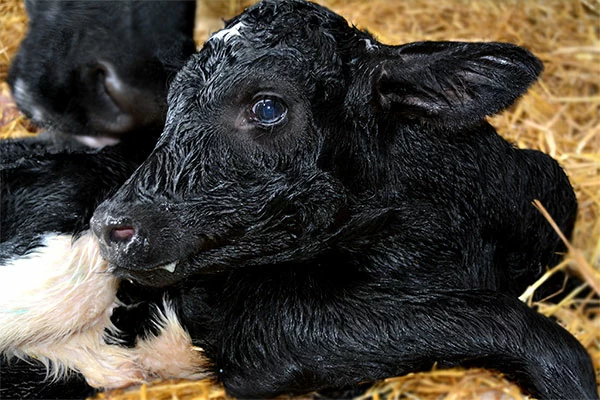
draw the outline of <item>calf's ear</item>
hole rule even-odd
[[[371,88],[374,100],[378,106],[410,119],[425,119],[430,123],[442,124],[452,126],[463,126],[479,122],[487,116],[497,113],[512,104],[537,78],[543,67],[541,61],[524,48],[504,43],[426,42],[417,42],[401,46],[380,48],[375,56],[378,60],[373,68],[371,76]]]

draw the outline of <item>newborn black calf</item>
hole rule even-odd
[[[162,131],[166,112],[167,81],[194,51],[193,32],[195,16],[195,1],[100,1],[26,0],[27,12],[30,20],[28,32],[11,67],[8,81],[19,108],[41,127],[60,135],[74,135],[82,142],[95,146],[113,144],[121,138],[137,131],[145,136]]]
[[[500,43],[423,42],[386,47],[329,10],[308,2],[264,0],[228,23],[182,69],[171,86],[166,127],[154,151],[127,183],[95,212],[91,225],[115,274],[147,287],[147,296],[167,292],[196,343],[205,348],[229,394],[244,397],[259,397],[345,386],[439,366],[476,365],[498,369],[521,384],[525,390],[540,398],[597,398],[594,371],[588,355],[576,339],[556,323],[530,309],[516,297],[559,258],[560,240],[531,202],[540,199],[566,234],[571,231],[576,211],[576,199],[565,173],[555,161],[539,151],[519,150],[499,136],[484,119],[512,104],[536,79],[542,68],[540,61],[521,47]]]

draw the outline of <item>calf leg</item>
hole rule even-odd
[[[455,292],[439,294],[423,294],[398,297],[389,293],[378,293],[373,289],[342,298],[330,298],[331,303],[317,309],[306,304],[294,303],[288,298],[278,303],[279,312],[263,307],[259,308],[249,299],[243,306],[250,313],[237,320],[245,322],[232,327],[234,333],[225,335],[225,342],[217,361],[221,379],[230,395],[242,397],[260,397],[317,390],[328,387],[340,387],[431,368],[436,361],[442,366],[460,365],[481,366],[498,370],[520,383],[525,390],[542,399],[573,398],[598,399],[593,367],[588,354],[577,340],[560,326],[529,308],[518,300],[501,294],[489,292]],[[287,315],[287,318],[264,317],[267,313],[273,316]],[[254,318],[249,314],[260,311]]]

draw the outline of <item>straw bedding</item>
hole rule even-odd
[[[424,40],[507,41],[527,47],[545,62],[545,71],[539,81],[513,108],[490,120],[501,134],[519,147],[539,149],[552,155],[563,165],[576,191],[580,208],[569,252],[559,266],[584,279],[597,293],[583,299],[575,298],[577,290],[558,305],[543,302],[537,304],[539,311],[546,315],[553,315],[582,342],[591,354],[596,370],[600,371],[600,188],[600,0],[413,0],[320,0],[326,5],[343,15],[353,23],[372,32],[384,43],[394,44]],[[363,398],[453,399],[476,398],[494,399],[525,398],[517,387],[496,373],[479,369],[464,370],[460,369],[435,370],[389,379],[374,386]],[[27,24],[22,0],[1,0],[0,5],[0,138],[34,135],[36,130],[18,110],[11,101],[6,79],[10,60],[26,30]],[[207,380],[198,382],[167,381],[99,394],[100,399],[213,399],[226,397],[221,387]],[[199,0],[196,37],[199,46],[209,33],[219,28],[221,18],[233,16],[253,1],[249,0]],[[524,301],[530,302],[531,290],[521,296]]]

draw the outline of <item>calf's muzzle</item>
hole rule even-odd
[[[123,215],[119,216],[109,213],[106,209],[101,207],[95,213],[91,221],[91,229],[98,239],[102,255],[110,264],[122,265],[124,258],[143,257],[145,238],[137,222],[135,225],[131,218]]]
[[[180,212],[165,211],[161,205],[153,203],[121,201],[112,199],[102,203],[96,210],[90,222],[91,229],[98,239],[101,255],[109,262],[111,271],[118,277],[131,279],[147,285],[158,286],[166,285],[176,280],[177,276],[185,272],[184,264],[186,259],[203,246],[204,240],[201,235],[192,235],[185,228],[192,222]]]

